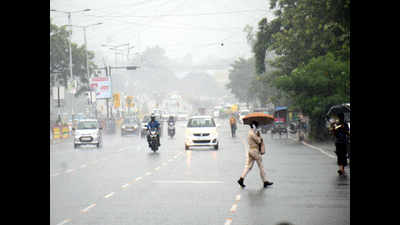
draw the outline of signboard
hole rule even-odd
[[[115,93],[114,95],[113,93],[114,108],[116,109],[120,107],[120,95],[119,93]]]
[[[96,92],[96,99],[105,99],[112,98],[111,87],[111,81],[109,77],[94,77],[90,79],[90,88]]]

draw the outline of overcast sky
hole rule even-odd
[[[272,18],[272,13],[269,9],[269,0],[264,0],[50,0],[50,9],[65,11],[77,11],[85,9],[92,9],[87,12],[74,12],[71,17],[73,25],[85,26],[101,22],[103,24],[86,28],[88,49],[95,52],[97,57],[96,62],[101,63],[103,57],[109,63],[114,62],[114,52],[101,45],[117,45],[129,43],[129,47],[135,47],[130,50],[131,54],[144,51],[146,47],[159,46],[165,50],[168,57],[172,59],[180,59],[190,53],[194,62],[214,57],[226,58],[249,57],[252,52],[246,41],[246,34],[242,31],[247,23],[255,28],[259,20],[264,17]],[[58,12],[50,12],[50,16],[55,24],[59,26],[68,24],[68,19],[66,14]],[[82,28],[74,27],[72,40],[80,45],[84,43],[84,37]]]

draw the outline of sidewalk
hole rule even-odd
[[[303,141],[305,142],[305,143],[316,147],[328,152],[332,154],[335,154],[335,146],[334,141],[325,141],[323,142],[311,141],[307,139]],[[299,141],[298,140],[297,134],[293,135],[294,134],[289,134],[289,137],[293,140]]]

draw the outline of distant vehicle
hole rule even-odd
[[[140,122],[135,118],[125,118],[122,123],[121,126],[121,136],[123,136],[127,134],[134,134],[139,135],[140,126]]]
[[[215,150],[218,150],[219,145],[217,128],[216,124],[214,120],[211,116],[194,116],[189,118],[187,125],[185,135],[186,133],[185,142],[185,150],[187,150],[191,147],[202,146],[207,146],[214,147]]]
[[[189,117],[188,112],[187,112],[181,111],[183,112],[179,112],[177,115],[177,120],[182,121],[186,121],[188,118]]]
[[[240,110],[239,113],[239,119],[242,124],[243,122],[243,117],[250,113],[251,112],[247,109],[243,110]]]
[[[271,138],[273,138],[274,134],[279,134],[280,139],[283,133],[288,139],[288,131],[286,125],[286,123],[279,121],[275,121],[271,129]]]
[[[81,145],[96,145],[97,148],[101,148],[99,147],[102,146],[102,133],[101,131],[102,129],[99,123],[96,119],[84,119],[79,121],[76,128],[73,128],[74,132],[74,148],[76,148],[80,146]]]

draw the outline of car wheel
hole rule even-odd
[[[78,144],[74,144],[74,149],[78,148],[79,145]]]
[[[185,145],[185,150],[189,150],[189,146],[187,145]]]
[[[219,146],[219,144],[218,144],[213,147],[215,148],[213,149],[218,150]]]

